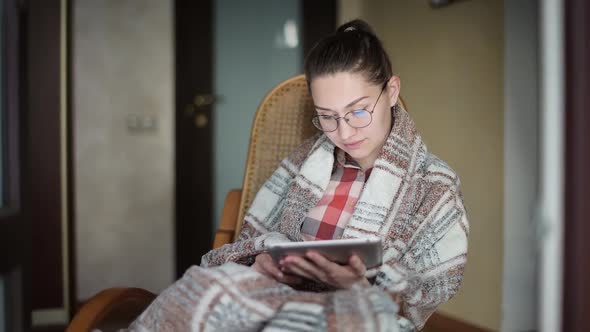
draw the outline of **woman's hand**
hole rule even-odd
[[[288,256],[281,260],[280,265],[281,269],[286,272],[290,272],[306,278],[322,282],[333,287],[345,289],[350,289],[354,284],[359,283],[364,286],[370,286],[369,282],[364,276],[366,272],[366,267],[360,258],[356,255],[352,255],[349,259],[348,265],[340,265],[330,261],[318,252],[312,251],[308,251],[304,257],[294,256]]]
[[[273,260],[271,256],[267,253],[262,253],[256,256],[254,264],[252,266],[253,269],[266,276],[273,279],[285,284],[294,285],[301,283],[302,279],[298,276],[286,274],[281,271],[278,266]]]

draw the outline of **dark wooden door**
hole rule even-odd
[[[31,326],[31,309],[29,285],[31,272],[29,263],[31,249],[29,219],[25,213],[28,209],[24,199],[25,191],[23,168],[25,155],[23,137],[25,129],[24,79],[25,65],[23,61],[25,36],[23,27],[24,21],[23,11],[17,0],[5,0],[0,3],[2,7],[1,26],[1,73],[2,81],[0,87],[0,177],[0,278],[2,282],[0,313],[4,319],[0,320],[0,330],[11,331],[29,331]]]
[[[212,0],[195,1],[191,0],[175,0],[175,22],[176,124],[175,170],[176,174],[176,215],[175,219],[176,233],[176,266],[177,276],[181,275],[189,266],[200,263],[201,256],[211,249],[213,229],[213,168],[213,138],[212,108],[216,98],[213,89],[213,79],[214,8]],[[299,0],[302,16],[302,29],[303,51],[307,52],[319,38],[334,31],[336,27],[336,0],[315,1],[309,0]]]
[[[179,277],[189,266],[199,264],[201,256],[210,250],[212,242],[213,209],[212,168],[212,89],[213,61],[212,57],[213,37],[213,5],[211,0],[175,0],[175,90],[175,195],[176,272]]]

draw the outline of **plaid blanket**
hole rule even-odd
[[[372,287],[333,291],[310,291],[321,287],[297,290],[270,279],[249,268],[255,256],[264,251],[269,242],[302,241],[301,226],[308,212],[320,199],[329,182],[334,161],[334,144],[322,133],[307,141],[281,164],[261,188],[247,214],[238,240],[210,252],[203,257],[201,267],[191,267],[181,279],[164,291],[130,327],[131,331],[405,331],[420,329],[438,306],[451,298],[459,290],[467,255],[468,224],[457,175],[450,167],[427,150],[409,114],[399,106],[393,109],[395,122],[357,203],[350,221],[344,230],[342,238],[381,237],[384,247],[383,265],[367,271],[366,277],[373,281]]]

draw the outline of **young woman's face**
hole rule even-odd
[[[394,76],[388,81],[385,87],[367,81],[362,74],[356,73],[340,72],[333,75],[326,75],[315,78],[311,83],[311,92],[317,114],[325,118],[325,116],[343,117],[348,113],[349,118],[355,116],[355,111],[361,110],[372,111],[372,121],[368,126],[361,128],[355,128],[351,126],[343,119],[339,119],[337,130],[330,132],[326,132],[327,137],[338,147],[347,153],[365,170],[372,167],[390,131],[392,122],[391,109],[397,101],[399,93],[399,78]]]

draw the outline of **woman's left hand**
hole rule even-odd
[[[283,271],[293,273],[306,278],[322,282],[333,287],[345,289],[350,289],[354,284],[359,283],[365,286],[369,285],[368,281],[365,277],[366,267],[362,261],[357,255],[353,255],[349,258],[348,265],[342,265],[332,262],[316,251],[310,251],[306,253],[305,257],[295,256],[294,255],[288,256],[281,260],[280,265]]]

